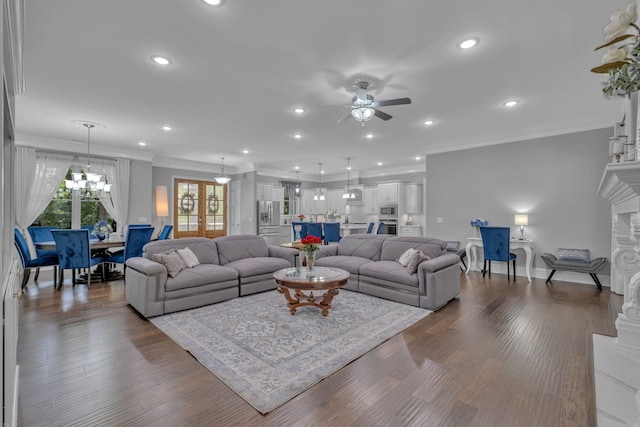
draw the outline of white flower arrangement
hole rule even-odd
[[[325,218],[330,221],[334,221],[340,218],[340,214],[339,216],[336,211],[330,208],[325,215]]]
[[[625,8],[615,10],[610,16],[610,21],[603,30],[605,43],[595,49],[607,48],[603,57],[601,65],[592,69],[594,73],[608,74],[609,78],[603,85],[603,93],[608,97],[620,97],[627,96],[633,92],[640,90],[640,65],[638,61],[640,53],[640,28],[635,23],[638,17],[636,0],[632,0]]]
[[[107,236],[112,232],[112,229],[110,225],[105,221],[100,220],[96,223],[93,228],[93,234],[96,235],[101,234]]]

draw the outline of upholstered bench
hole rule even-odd
[[[557,270],[562,271],[567,271],[579,273],[585,273],[589,274],[597,285],[598,289],[602,290],[602,286],[596,274],[608,261],[606,257],[599,257],[592,260],[588,258],[588,251],[586,257],[556,257],[555,255],[547,253],[542,254],[541,257],[546,265],[551,271],[545,283],[549,283],[552,277]]]

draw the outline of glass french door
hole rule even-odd
[[[227,235],[226,223],[227,201],[226,186],[213,182],[182,179],[175,179],[174,184],[174,225],[174,234],[174,238],[191,237],[202,237],[213,238]]]

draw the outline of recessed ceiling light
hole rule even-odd
[[[471,38],[462,41],[458,43],[457,47],[460,49],[469,49],[474,47],[479,43],[479,39],[477,38]]]
[[[302,138],[302,134],[298,133],[296,133],[292,135],[294,139],[300,139]]]
[[[371,133],[369,133],[365,135],[365,138],[370,139],[374,138],[375,135]]]
[[[299,166],[295,166],[294,168],[295,170],[299,170]]]
[[[305,109],[300,107],[297,107],[293,109],[293,112],[297,114],[301,114],[305,112]]]
[[[418,160],[417,161],[422,159],[420,158],[422,157],[418,156],[414,158],[416,159],[414,160]]]
[[[162,130],[167,131],[167,132],[172,130],[173,128],[171,126],[165,125],[163,127],[162,125]]]
[[[141,141],[137,143],[139,144],[137,145],[142,146],[146,146],[146,142],[142,141]]]
[[[215,6],[219,6],[223,5],[224,1],[225,0],[203,0],[203,2],[209,5]]]
[[[382,166],[384,164],[382,162],[378,162],[377,164],[378,166]]]
[[[430,119],[423,121],[423,124],[427,126],[431,126],[431,125],[435,124],[435,120],[431,119]]]
[[[246,150],[246,149],[242,151],[244,155],[245,154],[248,154],[249,152],[249,150]]]
[[[512,100],[505,102],[503,105],[506,107],[513,107],[520,103],[519,102],[518,100]]]
[[[165,57],[155,55],[151,57],[152,61],[159,65],[169,65],[171,64],[171,60]]]

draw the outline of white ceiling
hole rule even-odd
[[[92,131],[92,151],[153,158],[154,164],[175,165],[188,161],[211,164],[203,167],[218,170],[222,155],[228,172],[254,169],[294,177],[293,166],[299,166],[303,177],[317,178],[319,161],[328,175],[346,174],[346,157],[352,157],[353,174],[371,175],[380,169],[401,171],[424,170],[424,160],[414,160],[424,154],[610,126],[621,118],[622,101],[605,100],[599,91],[602,77],[588,71],[600,62],[601,53],[593,50],[602,40],[602,31],[613,9],[624,6],[627,1],[573,0],[506,1],[502,0],[396,1],[360,0],[288,1],[227,0],[223,7],[212,7],[199,0],[27,0],[26,7],[25,92],[16,98],[16,138],[18,142],[45,141],[52,146],[67,141],[80,152],[86,151],[86,129],[71,122],[77,119],[105,124],[106,128]],[[350,104],[356,80],[370,79],[376,100],[410,97],[413,104],[380,108],[395,117],[387,122],[375,118],[363,127],[352,119],[340,124],[335,122],[350,111],[346,108],[321,108],[317,106]],[[476,49],[458,50],[456,44],[470,35],[481,39]],[[151,55],[166,55],[174,63],[162,68],[150,60]],[[509,110],[500,104],[510,99],[520,99],[520,105]],[[299,117],[291,110],[300,105],[308,111]],[[421,123],[430,117],[438,122],[429,128]],[[169,134],[159,128],[165,123],[175,127]],[[300,141],[290,137],[295,131],[304,134]],[[376,135],[371,141],[363,137],[369,131]]]

